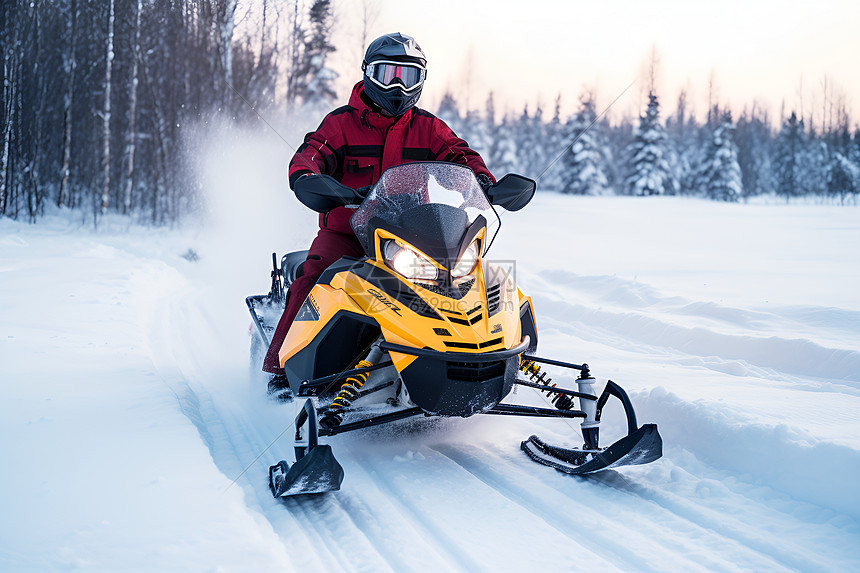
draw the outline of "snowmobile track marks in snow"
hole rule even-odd
[[[601,534],[601,523],[607,520],[606,515],[587,504],[575,494],[564,494],[571,505],[569,512],[563,512],[558,503],[547,503],[548,498],[558,498],[559,492],[545,484],[544,480],[535,478],[530,471],[520,471],[518,476],[513,477],[511,473],[502,474],[490,462],[493,457],[499,458],[499,467],[511,467],[516,460],[491,453],[486,450],[470,446],[444,444],[433,446],[433,448],[511,502],[544,521],[584,550],[603,557],[621,570],[664,571],[661,567],[643,568],[643,562],[659,563],[660,551],[655,552],[652,560],[633,550],[627,544],[617,541],[642,534],[616,522],[612,528],[613,534]],[[564,479],[575,480],[584,483],[586,476],[560,476]],[[692,561],[686,564],[690,571],[699,566]],[[532,466],[523,461],[522,466],[528,469]],[[583,531],[583,524],[589,524],[588,531]],[[617,532],[619,527],[623,527],[626,533]]]
[[[377,488],[391,499],[401,500],[397,508],[399,513],[412,516],[412,520],[406,517],[406,521],[423,530],[422,540],[436,540],[434,547],[438,547],[442,554],[448,557],[447,562],[464,571],[476,571],[481,569],[479,562],[474,561],[473,557],[460,549],[463,539],[459,540],[450,536],[443,527],[435,524],[436,516],[432,515],[433,507],[425,507],[415,502],[413,498],[413,493],[407,489],[402,489],[396,485],[397,477],[394,472],[384,476],[381,471],[385,464],[373,463],[366,459],[360,458],[354,460],[365,472]]]
[[[789,541],[792,530],[803,526],[799,520],[795,525],[786,524],[785,520],[795,520],[792,514],[798,512],[798,502],[790,502],[788,512],[779,498],[783,496],[774,491],[764,494],[772,496],[771,501],[760,499],[763,487],[737,481],[727,486],[726,481],[692,474],[679,465],[669,470],[671,476],[690,476],[695,484],[688,496],[680,493],[677,479],[659,488],[656,480],[638,480],[632,483],[626,480],[620,486],[615,479],[603,481],[609,487],[618,487],[675,515],[745,547],[772,562],[766,569],[783,568],[788,570],[828,572],[840,569],[839,563],[850,561],[850,540],[847,535],[844,542],[834,541],[846,533],[826,526],[807,531],[807,543],[799,544]],[[696,492],[716,487],[715,500],[709,503],[708,497],[696,496]],[[751,528],[751,522],[765,526],[773,535],[763,536],[760,530]],[[824,552],[820,549],[825,545],[814,542],[819,536],[833,547]],[[846,552],[841,561],[831,562],[831,554]],[[732,501],[719,506],[719,497]],[[703,471],[717,473],[714,469],[703,468]],[[860,566],[860,557],[853,560]],[[807,509],[819,509],[810,504]],[[692,502],[698,498],[700,503]]]
[[[528,482],[528,472],[517,475],[499,472],[496,467],[510,467],[509,459],[469,446],[445,445],[433,447],[453,460],[486,484],[530,511],[546,511],[539,515],[555,528],[564,531],[575,531],[578,544],[591,539],[589,546],[611,548],[609,553],[626,559],[618,565],[624,569],[649,570],[643,563],[657,564],[651,571],[666,571],[665,555],[678,550],[678,531],[686,531],[685,543],[692,543],[685,554],[694,554],[701,549],[704,539],[713,550],[690,561],[673,561],[671,566],[685,570],[732,571],[741,562],[754,569],[780,571],[800,570],[827,571],[827,565],[809,563],[806,558],[795,559],[784,554],[794,552],[794,544],[786,543],[784,548],[749,534],[749,526],[732,516],[704,505],[696,505],[687,509],[658,501],[662,497],[671,498],[674,494],[641,485],[641,481],[611,470],[576,478],[559,475],[552,479]],[[569,513],[562,512],[558,501],[549,505],[546,499],[557,498],[560,493],[573,505]],[[604,485],[627,494],[617,499],[608,498],[599,491]],[[645,530],[636,526],[642,514],[652,514]],[[756,510],[757,518],[764,521],[773,510],[764,507],[765,515]],[[762,507],[756,500],[743,499],[738,504]],[[638,508],[655,502],[661,510]],[[605,504],[601,510],[595,510],[590,501]],[[588,531],[582,529],[583,523],[591,524]],[[571,487],[564,479],[580,485]],[[600,535],[604,531],[613,531],[612,535]],[[501,457],[495,465],[492,457]],[[618,539],[625,539],[625,544],[619,544]]]

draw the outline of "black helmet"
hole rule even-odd
[[[383,35],[368,46],[362,66],[365,92],[371,100],[392,116],[397,117],[402,115],[418,102],[426,75],[426,56],[413,37],[397,33]]]

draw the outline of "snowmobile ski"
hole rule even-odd
[[[330,446],[318,444],[319,429],[316,409],[311,400],[307,400],[296,420],[296,438],[298,442],[301,438],[301,430],[306,422],[308,427],[307,445],[297,445],[295,449],[297,461],[291,466],[283,460],[269,468],[269,485],[274,498],[302,494],[322,493],[339,490],[344,477],[343,469],[334,456]]]
[[[269,469],[269,485],[274,497],[281,497],[302,494],[323,493],[339,490],[344,477],[344,472],[342,467],[335,458],[329,445],[318,445],[290,467],[284,459]]]
[[[646,464],[662,457],[662,440],[655,424],[646,424],[637,430],[604,449],[598,450],[567,449],[549,445],[534,435],[521,443],[522,450],[534,461],[572,475],[581,475],[605,469],[623,466]]]

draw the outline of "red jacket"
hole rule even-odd
[[[355,85],[348,104],[328,114],[314,133],[308,133],[290,163],[289,178],[291,189],[299,176],[309,173],[328,174],[348,187],[357,188],[375,183],[386,168],[413,161],[444,161],[465,164],[477,174],[485,174],[495,181],[478,153],[468,147],[465,141],[457,137],[445,123],[430,113],[418,108],[412,108],[399,118],[387,117],[378,112],[364,93],[363,81]],[[349,219],[354,211],[343,207],[339,207],[320,217],[320,226],[352,235]]]

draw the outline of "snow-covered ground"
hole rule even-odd
[[[266,487],[268,465],[291,457],[291,406],[272,403],[250,382],[247,358],[249,320],[243,297],[267,291],[270,253],[306,247],[315,221],[286,191],[270,184],[284,167],[249,152],[230,161],[251,167],[242,175],[214,164],[208,224],[183,231],[143,228],[108,220],[96,234],[75,215],[52,215],[37,225],[0,221],[0,571],[182,571],[860,571],[860,211],[855,207],[720,204],[688,199],[582,198],[540,194],[525,211],[507,215],[490,258],[515,261],[520,286],[535,299],[541,355],[590,364],[596,376],[612,378],[630,391],[641,422],[657,422],[664,440],[663,460],[577,479],[533,463],[519,450],[519,442],[534,432],[551,443],[579,445],[578,425],[557,421],[480,417],[373,429],[329,440],[347,475],[340,493],[275,501]],[[624,430],[618,411],[606,408],[604,443]],[[540,404],[539,396],[520,388],[516,400]],[[191,247],[201,256],[197,263],[180,257]]]

